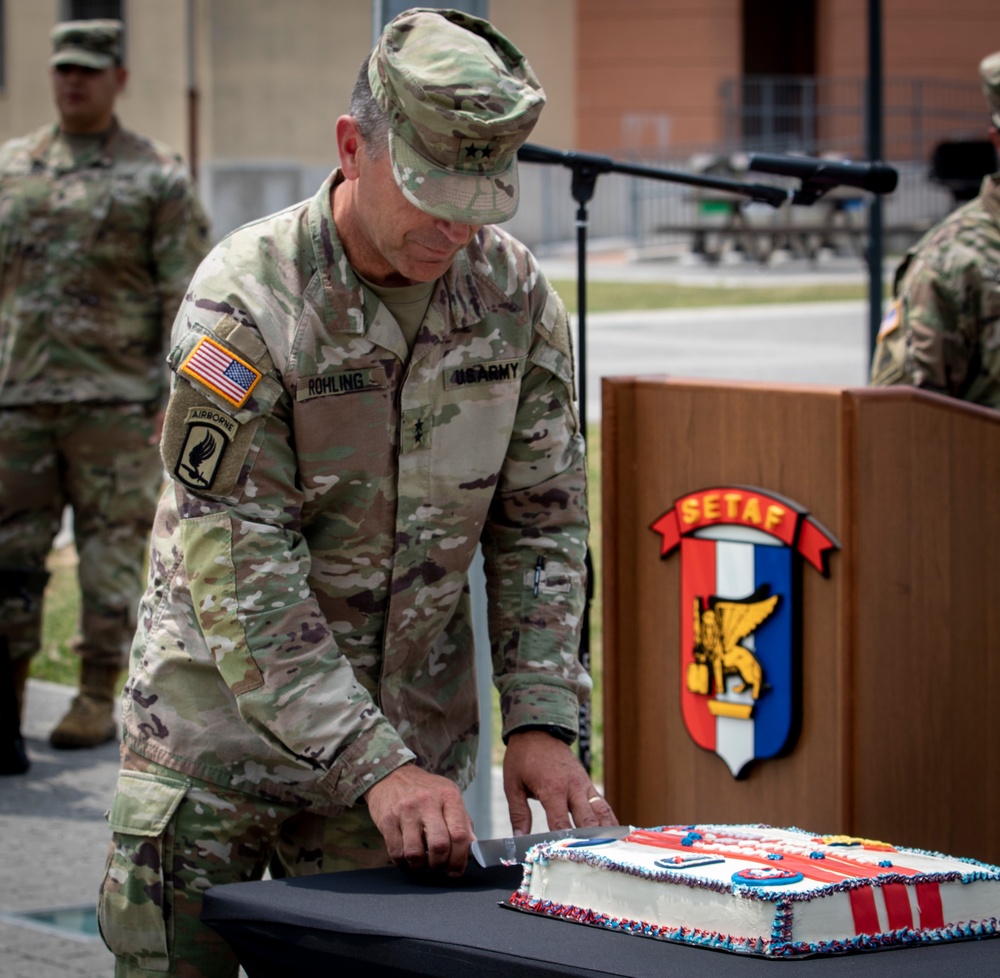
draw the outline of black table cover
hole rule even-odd
[[[448,978],[562,978],[566,976],[621,976],[625,978],[752,978],[781,971],[781,978],[850,978],[873,974],[883,978],[996,978],[1000,975],[1000,939],[995,938],[871,952],[779,961],[669,943],[541,917],[500,906],[520,882],[520,868],[476,869],[458,881],[445,881],[389,868],[215,887],[206,894],[202,918],[231,944],[249,978],[278,978],[357,974],[369,978],[398,978],[407,974]]]

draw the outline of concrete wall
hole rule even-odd
[[[165,142],[185,157],[196,171],[217,237],[239,224],[308,196],[336,163],[334,124],[346,107],[357,71],[372,42],[372,5],[366,0],[132,0],[127,9],[126,43],[130,82],[116,109],[124,125]],[[567,150],[574,145],[575,0],[491,0],[490,17],[523,48],[548,93],[548,106],[532,139]],[[0,96],[0,140],[23,134],[55,118],[48,79],[49,33],[58,19],[59,0],[6,0],[7,84]]]
[[[185,0],[138,0],[132,3],[127,36],[127,60],[130,76],[126,91],[119,100],[116,110],[124,125],[165,142],[179,152],[186,153],[186,115]],[[56,118],[48,74],[48,63],[51,52],[49,33],[58,20],[59,0],[5,0],[5,32],[6,84],[0,96],[0,140],[22,135]]]
[[[677,144],[706,144],[721,138],[723,129],[719,91],[723,79],[739,73],[741,36],[740,0],[619,0],[615,4],[599,0],[578,0],[578,66],[577,136],[580,149],[615,153],[658,150]]]
[[[578,0],[578,61],[577,142],[580,149],[618,154],[660,148],[665,140],[671,147],[706,145],[721,141],[725,135],[720,91],[723,80],[741,76],[742,4],[739,0],[616,0]],[[1000,4],[993,0],[883,0],[883,47],[887,105],[894,79],[975,80],[978,60],[1000,46]],[[862,80],[867,72],[867,0],[816,0],[817,75]],[[887,120],[887,136],[898,123]],[[843,123],[856,129],[856,117]]]
[[[335,159],[334,123],[345,109],[361,61],[371,47],[371,11],[368,3],[322,0],[201,0],[203,45],[211,55],[206,91],[211,103],[211,130],[204,132],[205,156],[218,162],[241,161],[294,161],[302,165],[330,165]]]
[[[985,100],[978,95],[978,63],[985,55],[1000,48],[1000,2],[988,0],[883,0],[884,137],[887,150],[913,145],[910,156],[926,159],[943,130],[971,138],[985,138],[988,122]],[[867,75],[868,0],[819,0],[817,7],[817,74],[830,77],[862,79]],[[912,132],[907,106],[920,103],[927,113],[921,124],[926,138]],[[826,134],[835,141],[841,139],[852,119],[830,122]]]
[[[4,88],[0,96],[0,136],[4,139],[28,132],[55,118],[47,72],[50,49],[48,35],[56,19],[57,0],[6,0],[6,75]]]
[[[994,0],[882,0],[884,76],[919,77],[962,81],[974,77],[977,63],[985,55],[1000,48],[1000,5]],[[868,0],[819,0],[817,7],[817,53],[819,74],[863,75],[866,71]]]
[[[126,127],[164,142],[186,158],[188,154],[187,92],[188,80],[187,16],[185,0],[133,0],[127,5],[126,52],[129,81],[125,92],[117,104],[118,115]]]
[[[372,2],[359,0],[130,0],[127,9],[127,48],[131,82],[118,107],[124,124],[168,143],[193,164],[218,237],[236,225],[306,197],[335,164],[334,122],[345,108],[356,71],[372,42]],[[489,17],[526,52],[548,95],[548,104],[531,141],[559,148],[607,153],[619,159],[643,154],[668,161],[723,140],[725,128],[720,86],[741,72],[742,0],[494,0],[489,1]],[[1000,46],[1000,2],[986,0],[883,0],[887,93],[899,76],[971,81],[979,58]],[[54,118],[48,81],[49,33],[58,16],[59,0],[5,0],[7,83],[0,95],[0,140],[22,134]],[[857,80],[866,72],[867,0],[817,0],[817,74]],[[568,170],[531,164],[523,168],[524,202],[510,229],[534,243],[573,228]],[[591,209],[593,221],[622,229],[638,222],[635,192],[605,215],[601,213],[610,189],[606,176]],[[981,104],[973,86],[971,99],[973,122]],[[857,112],[844,126],[857,133]],[[898,123],[887,121],[887,139]]]
[[[489,15],[491,22],[504,33],[522,50],[542,84],[547,97],[546,106],[531,137],[531,142],[565,150],[576,148],[577,81],[576,64],[578,33],[576,18],[577,0],[490,0]]]
[[[249,219],[309,196],[337,161],[333,127],[338,115],[345,111],[360,63],[372,47],[372,11],[369,3],[352,0],[210,0],[199,0],[199,86],[203,92],[200,129],[201,159],[199,170],[203,195],[212,214],[216,237]],[[573,146],[574,62],[573,0],[549,0],[541,6],[532,0],[491,0],[489,17],[523,49],[546,90],[548,104],[532,139],[564,149]],[[526,231],[536,234],[541,221],[537,207],[526,208]]]

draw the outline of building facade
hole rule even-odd
[[[488,17],[524,50],[548,92],[549,104],[531,141],[552,147],[669,164],[687,161],[697,152],[747,148],[863,155],[868,0],[523,0],[455,0],[453,5]],[[0,0],[0,139],[22,134],[54,117],[47,78],[48,33],[59,18],[120,15],[126,24],[126,56],[131,81],[118,106],[123,124],[168,143],[186,158],[199,181],[217,236],[243,222],[307,196],[335,163],[334,123],[346,104],[360,63],[384,21],[409,4],[402,0],[35,0]],[[882,0],[887,160],[925,160],[934,141],[951,136],[983,134],[987,120],[974,71],[981,56],[1000,47],[1000,5],[994,0]],[[572,235],[573,211],[567,174],[559,168],[523,167],[526,204],[511,228],[530,242]],[[634,219],[636,202],[616,190],[595,201],[595,224]]]

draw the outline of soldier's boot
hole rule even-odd
[[[70,749],[94,747],[114,739],[117,734],[114,713],[116,686],[121,670],[116,666],[97,665],[83,661],[81,673],[80,689],[69,710],[49,736],[51,746],[61,749]]]

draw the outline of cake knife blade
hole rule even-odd
[[[598,837],[605,838],[622,838],[633,830],[628,824],[616,826],[594,826],[563,829],[512,837],[474,841],[470,847],[470,853],[479,865],[485,867],[516,864],[522,862],[529,848],[536,844],[570,838],[585,839]]]

